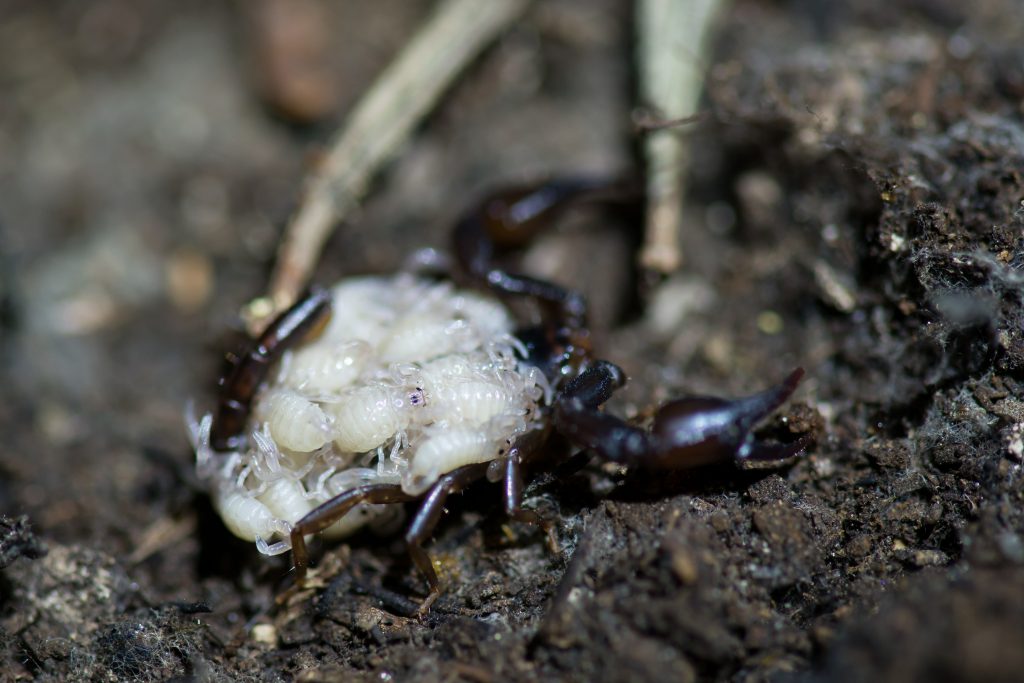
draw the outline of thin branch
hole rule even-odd
[[[323,247],[333,228],[357,207],[375,174],[394,156],[413,130],[462,71],[525,10],[529,0],[445,0],[356,106],[335,139],[325,159],[308,183],[304,199],[286,229],[266,299],[254,301],[247,312],[251,327],[261,327],[260,322],[294,302],[313,272]]]
[[[677,130],[687,125],[704,121],[711,117],[710,112],[701,112],[688,116],[672,119],[665,119],[654,116],[649,112],[642,110],[638,110],[632,115],[634,132],[640,134],[669,129]]]

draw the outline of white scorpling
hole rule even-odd
[[[246,447],[234,452],[214,452],[210,446],[211,417],[189,418],[189,429],[197,457],[197,473],[210,487],[217,509],[229,529],[238,537],[255,542],[262,553],[275,554],[289,551],[291,526],[319,505],[344,492],[366,484],[398,484],[410,495],[422,494],[443,475],[463,465],[499,460],[522,434],[539,427],[540,407],[550,401],[551,391],[540,371],[523,363],[509,312],[493,299],[404,273],[394,277],[369,277],[346,280],[332,288],[333,314],[322,336],[286,352],[253,404]],[[323,532],[330,537],[342,537],[368,524],[393,526],[400,506],[360,505]]]

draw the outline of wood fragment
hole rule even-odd
[[[278,255],[267,298],[250,303],[246,316],[251,331],[260,329],[267,319],[293,303],[307,283],[331,230],[357,207],[374,176],[398,150],[415,127],[433,107],[441,95],[474,58],[519,16],[528,4],[528,0],[445,0],[355,107],[334,140],[324,160],[308,183],[304,198],[286,229]]]
[[[703,85],[709,32],[715,18],[727,0],[637,0],[638,59],[642,104],[661,119],[686,121],[694,117]],[[641,252],[641,265],[666,274],[678,269],[682,259],[679,231],[682,219],[685,178],[689,157],[688,140],[669,129],[648,130],[644,143],[648,207],[644,247]]]

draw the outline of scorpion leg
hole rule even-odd
[[[508,454],[505,465],[504,490],[504,505],[507,516],[516,521],[538,526],[545,532],[548,546],[550,551],[557,555],[560,551],[554,529],[554,524],[551,520],[546,519],[536,512],[522,508],[523,492],[522,462],[523,456],[518,447],[513,447]]]
[[[587,309],[585,299],[579,292],[526,275],[507,272],[496,264],[497,257],[508,251],[525,246],[537,235],[550,227],[558,216],[574,202],[605,196],[617,185],[607,177],[572,177],[552,180],[541,184],[510,189],[490,195],[459,221],[454,232],[455,254],[460,267],[476,283],[502,294],[536,299],[540,307],[543,321],[543,355],[557,358],[575,365],[590,352],[586,325]]]
[[[406,502],[416,498],[403,492],[399,485],[387,484],[373,484],[356,488],[340,494],[322,504],[308,513],[293,525],[291,533],[292,553],[296,575],[295,586],[300,586],[305,578],[309,562],[308,553],[304,536],[320,532],[335,523],[356,506],[362,503],[381,504]]]
[[[564,435],[609,460],[627,465],[656,469],[682,469],[725,460],[780,463],[802,452],[808,445],[806,438],[789,445],[766,445],[754,441],[752,431],[755,425],[784,403],[795,390],[803,374],[803,369],[796,369],[779,385],[749,397],[733,400],[710,397],[683,398],[668,402],[658,409],[650,432],[633,426],[614,416],[602,412],[598,409],[624,381],[622,371],[611,362],[597,361],[567,385],[555,402],[555,427]]]
[[[574,202],[608,189],[613,184],[609,179],[597,177],[571,177],[551,180],[537,185],[512,188],[492,194],[463,216],[455,228],[454,237],[456,258],[467,273],[481,284],[507,294],[536,297],[549,307],[549,312],[560,315],[583,316],[582,299],[578,294],[556,285],[522,275],[508,273],[494,265],[494,258],[501,253],[526,246],[537,235],[550,227],[556,217]]]
[[[211,429],[211,446],[219,451],[235,448],[241,444],[253,399],[273,364],[286,349],[303,340],[321,333],[331,316],[331,294],[328,290],[314,289],[308,295],[280,314],[252,344],[247,352],[240,358],[233,358],[230,370],[221,379],[219,401]]]
[[[487,472],[488,462],[460,467],[442,476],[427,492],[405,536],[409,553],[417,567],[427,580],[430,589],[428,594],[417,611],[418,615],[423,616],[442,592],[441,586],[429,554],[424,550],[423,545],[432,533],[438,522],[448,496],[482,477]]]

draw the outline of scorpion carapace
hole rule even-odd
[[[366,278],[315,291],[276,319],[223,381],[220,403],[208,435],[198,426],[197,451],[211,445],[229,460],[215,477],[215,501],[228,526],[240,536],[255,539],[267,553],[292,549],[298,586],[303,582],[309,561],[305,537],[313,533],[352,530],[356,512],[368,519],[384,504],[420,501],[405,537],[411,556],[431,588],[419,611],[426,611],[442,591],[435,570],[424,548],[450,494],[485,476],[503,479],[504,510],[514,519],[539,525],[551,532],[552,523],[522,508],[523,464],[544,452],[539,447],[552,429],[603,458],[634,467],[679,469],[720,461],[782,463],[804,451],[807,441],[775,446],[757,442],[752,429],[787,400],[804,374],[798,368],[777,386],[737,401],[711,397],[680,398],[660,406],[648,431],[603,411],[602,406],[625,381],[624,371],[612,363],[592,357],[584,297],[569,288],[505,270],[498,261],[507,250],[523,246],[573,203],[602,195],[609,182],[586,178],[558,180],[494,194],[464,216],[455,229],[454,253],[463,278],[502,297],[523,297],[539,304],[540,327],[517,329],[506,309],[493,299],[405,273],[394,278]],[[268,380],[270,365],[284,356],[277,379]],[[286,534],[286,538],[268,547],[266,536]],[[322,338],[303,344],[326,325]]]

